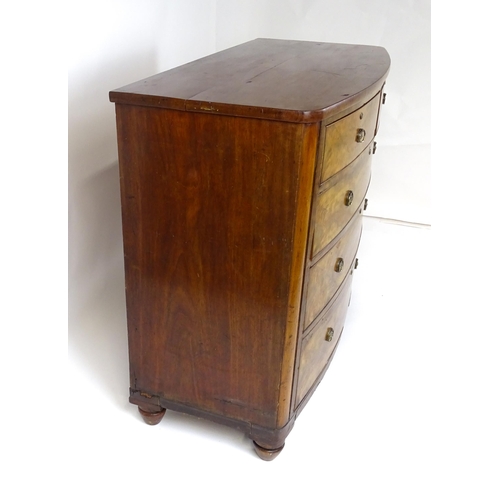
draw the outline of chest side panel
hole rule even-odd
[[[303,126],[284,123],[134,106],[117,105],[117,115],[122,196],[131,382],[133,388],[229,417],[249,420],[263,426],[275,426],[287,321],[289,292]]]

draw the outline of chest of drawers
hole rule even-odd
[[[390,59],[383,47],[258,39],[110,92],[116,111],[121,190],[130,370],[130,398],[150,425],[160,421],[166,409],[188,413],[240,429],[253,439],[258,456],[269,461],[280,452],[293,423],[326,372],[340,337],[348,307],[365,202],[385,80],[389,71]]]

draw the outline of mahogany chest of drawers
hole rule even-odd
[[[160,421],[166,409],[189,413],[240,429],[250,436],[260,457],[269,460],[281,451],[288,433],[328,367],[340,337],[347,311],[365,203],[385,81],[391,64],[386,50],[379,47],[279,40],[257,39],[111,92],[110,99],[116,106],[123,228],[130,369],[130,398],[150,425]]]

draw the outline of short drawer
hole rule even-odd
[[[325,132],[325,142],[321,178],[321,182],[324,182],[354,160],[366,147],[372,140],[375,136],[380,100],[380,92],[361,108],[341,119],[328,125]]]
[[[370,179],[370,169],[372,154],[371,144],[358,158],[328,182],[328,188],[318,194],[315,215],[314,230],[311,257],[313,257],[330,243],[347,224],[359,208],[365,197]]]
[[[319,381],[318,379],[329,361],[335,349],[343,329],[349,303],[351,290],[351,279],[349,278],[343,287],[338,297],[331,306],[325,313],[322,318],[307,336],[303,338],[300,357],[296,402],[297,406],[307,394]]]
[[[362,226],[362,216],[357,214],[339,241],[334,245],[332,249],[310,268],[306,295],[304,328],[307,328],[334,296],[340,286],[348,274],[351,268],[357,252],[361,236]]]

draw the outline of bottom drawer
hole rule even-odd
[[[352,277],[350,274],[337,298],[324,314],[318,323],[307,336],[303,338],[301,350],[296,401],[297,406],[312,388],[317,385],[317,381],[331,357],[334,351],[343,329],[350,298]]]

